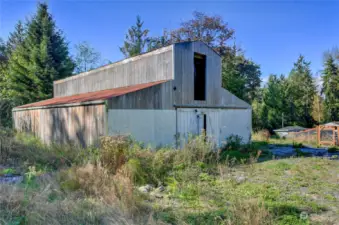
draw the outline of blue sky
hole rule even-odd
[[[315,74],[322,69],[323,52],[339,44],[339,1],[273,1],[235,1],[203,1],[199,0],[193,1],[133,1],[127,0],[123,1],[103,0],[49,0],[50,11],[53,15],[58,27],[63,30],[71,48],[81,41],[87,41],[102,54],[102,58],[116,61],[123,58],[118,48],[123,42],[124,36],[128,28],[135,23],[136,15],[140,15],[144,21],[144,26],[150,30],[150,35],[160,35],[164,28],[170,29],[178,27],[180,22],[191,18],[192,13],[195,9],[211,15],[216,14],[221,15],[231,28],[235,29],[235,42],[245,50],[245,54],[261,65],[263,80],[269,73],[288,74],[299,54],[304,54],[312,63],[312,69]],[[13,30],[15,24],[19,19],[24,20],[35,12],[36,6],[36,1],[19,0],[0,0],[0,37],[7,39],[9,32]]]

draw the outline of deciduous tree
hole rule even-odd
[[[75,73],[79,73],[87,71],[95,68],[99,66],[101,58],[101,56],[99,52],[97,52],[93,47],[92,48],[88,42],[82,42],[76,45],[75,46],[76,54],[74,59],[75,63]]]

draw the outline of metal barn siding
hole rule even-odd
[[[177,128],[178,136],[182,146],[184,142],[186,142],[190,135],[197,135],[201,134],[204,128],[204,123],[206,123],[206,135],[210,138],[208,139],[219,145],[220,142],[219,137],[220,130],[219,127],[219,109],[199,108],[200,109],[186,108],[177,108]],[[206,119],[206,122],[203,120]]]
[[[40,138],[45,143],[72,143],[80,145],[84,147],[94,144],[97,139],[101,136],[106,135],[106,111],[104,103],[99,105],[88,105],[82,106],[45,108],[35,109],[17,109],[13,111],[14,125],[15,129],[22,132],[29,132]]]
[[[144,110],[140,109],[114,109],[108,111],[108,135],[130,135],[138,141],[146,144],[150,144],[154,147],[161,146],[172,146],[175,144],[176,124],[176,114],[175,110],[156,110],[148,109]]]
[[[173,79],[173,45],[130,58],[111,64],[61,80],[55,81],[54,84],[54,97],[67,96],[78,94],[98,91],[102,90],[115,88],[164,80],[168,80]]]
[[[247,143],[251,141],[252,119],[252,110],[250,109],[220,109],[219,113],[220,139],[220,143],[222,144],[226,139],[228,137],[231,135],[237,135],[241,137],[243,142]]]
[[[206,119],[206,134],[210,140],[217,144],[217,146],[221,146],[229,135],[237,135],[241,137],[243,142],[246,143],[250,141],[251,129],[251,109],[227,109],[195,108],[177,108],[177,131],[180,138],[181,146],[186,142],[190,135],[197,135],[201,134],[204,127],[204,114]]]

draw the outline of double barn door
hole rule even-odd
[[[220,130],[219,125],[219,109],[197,108],[177,108],[177,137],[179,137],[181,146],[185,143],[190,136],[201,135],[205,131],[208,138],[218,145],[219,143]]]

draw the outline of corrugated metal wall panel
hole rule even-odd
[[[176,117],[176,110],[144,110],[114,109],[108,111],[108,135],[130,135],[138,141],[142,142],[146,144],[150,144],[154,147],[158,146],[171,145],[175,145],[176,123],[175,125]]]
[[[226,138],[232,135],[239,135],[245,143],[250,142],[251,128],[251,109],[221,109],[199,108],[196,109],[192,108],[177,108],[177,124],[178,134],[180,137],[181,147],[187,139],[191,135],[196,135],[201,134],[201,130],[203,129],[204,119],[204,113],[206,116],[206,133],[209,139],[215,143],[219,146],[225,142]]]

